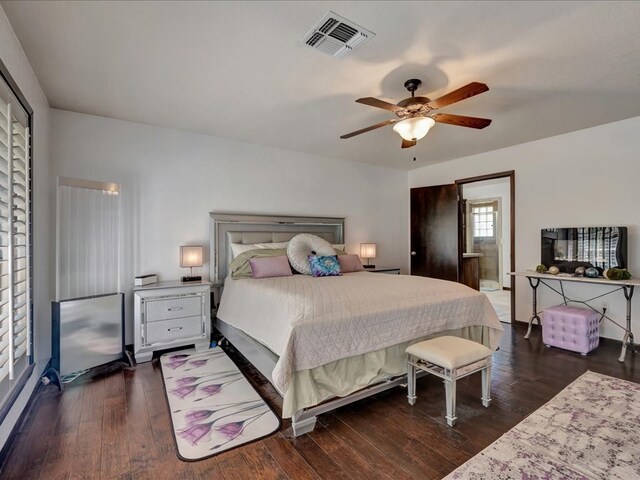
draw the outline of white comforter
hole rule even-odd
[[[355,272],[336,277],[315,278],[305,275],[275,278],[226,280],[217,316],[227,323],[243,331],[268,347],[280,357],[273,372],[273,383],[283,394],[287,391],[292,374],[297,371],[318,367],[339,359],[370,352],[441,331],[479,325],[491,327],[490,346],[495,351],[503,330],[496,314],[486,295],[458,283],[417,276],[391,275],[366,272]]]

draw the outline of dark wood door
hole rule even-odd
[[[411,274],[454,281],[458,281],[458,262],[459,258],[458,247],[459,238],[458,233],[458,188],[457,184],[445,185],[415,188],[411,189],[410,197],[411,221]]]

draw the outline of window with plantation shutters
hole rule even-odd
[[[30,139],[29,116],[7,83],[0,76],[0,405],[4,405],[19,384],[20,380],[32,362],[31,335],[31,270],[30,265],[31,255],[30,220],[31,200],[30,171]]]

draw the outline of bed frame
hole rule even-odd
[[[312,233],[324,238],[333,244],[344,243],[344,218],[252,215],[220,213],[212,212],[210,216],[210,250],[212,257],[210,264],[210,277],[214,285],[221,289],[226,276],[231,252],[230,243],[265,243],[286,241],[300,233]],[[406,385],[406,375],[388,378],[345,397],[336,397],[320,404],[297,412],[292,419],[293,432],[296,437],[314,430],[317,416],[343,406],[400,385]],[[237,350],[241,353],[272,383],[272,374],[279,357],[243,332],[235,328],[218,318],[214,318],[214,325]]]

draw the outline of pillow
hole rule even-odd
[[[342,256],[344,255],[348,255],[348,254],[345,249],[336,248],[336,246],[333,246],[336,253],[336,255]]]
[[[249,259],[252,274],[252,278],[263,278],[293,276],[286,254],[275,256],[276,257],[258,257]]]
[[[343,244],[332,244],[332,247],[336,250],[345,250],[345,245]]]
[[[311,275],[311,271],[308,257],[309,255],[328,256],[332,256],[336,255],[335,251],[329,242],[315,235],[302,233],[295,236],[290,240],[287,249],[287,254],[289,261],[294,269],[299,272],[304,274]]]
[[[365,270],[358,255],[352,254],[347,254],[338,256],[338,260],[342,271],[344,273],[363,271]]]
[[[262,248],[247,251],[238,255],[231,263],[229,266],[229,272],[232,278],[232,279],[247,278],[252,278],[252,273],[251,266],[249,262],[250,259],[260,257],[273,257],[286,255],[286,249],[270,249]]]
[[[283,249],[287,248],[288,242],[275,242],[271,243],[246,244],[238,243],[231,243],[232,256],[234,258],[243,253],[247,251],[258,249]]]
[[[310,265],[311,273],[313,277],[330,276],[338,276],[342,275],[340,264],[336,255],[327,256],[309,255],[308,258]]]

